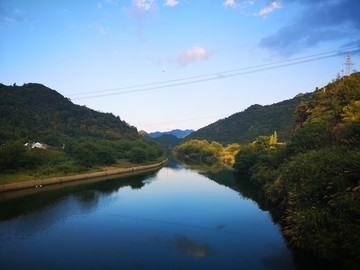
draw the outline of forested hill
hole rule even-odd
[[[245,111],[233,114],[227,118],[219,120],[214,123],[202,128],[195,132],[188,135],[184,140],[185,141],[196,139],[204,139],[210,142],[215,141],[222,143],[224,145],[232,143],[237,143],[244,144],[252,142],[259,136],[268,136],[277,131],[278,139],[280,141],[288,141],[291,137],[294,126],[294,112],[297,106],[303,101],[307,101],[311,94],[300,94],[292,99],[283,101],[275,104],[265,106],[257,105],[253,105],[246,109]]]
[[[88,108],[84,106],[75,105],[71,101],[55,91],[40,84],[31,83],[21,86],[7,86],[0,83],[0,143],[10,140],[26,140],[37,141],[56,146],[61,145],[68,140],[72,138],[89,137],[95,137],[113,140],[121,138],[133,138],[137,137],[137,129],[129,125],[124,121],[110,113],[101,113]]]
[[[293,136],[286,145],[280,144],[270,145],[269,140],[258,140],[254,143],[242,146],[235,158],[234,168],[251,174],[251,182],[261,187],[266,198],[278,207],[281,212],[281,223],[284,236],[288,239],[289,244],[299,250],[314,254],[318,257],[330,261],[334,266],[337,261],[346,269],[360,269],[360,138],[360,72],[338,79],[313,93],[308,101],[301,103],[297,108],[295,114],[296,127]]]

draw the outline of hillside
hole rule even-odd
[[[151,138],[151,140],[153,140],[159,143],[161,146],[166,147],[173,147],[177,145],[180,141],[181,140],[174,135],[169,134],[165,134],[155,138]]]
[[[214,123],[202,128],[195,132],[188,135],[184,140],[185,141],[196,139],[204,139],[210,142],[215,141],[222,143],[224,145],[232,143],[236,143],[245,144],[254,141],[259,136],[264,135],[269,136],[275,131],[277,131],[279,141],[287,141],[290,139],[294,125],[294,112],[296,108],[301,102],[309,99],[310,94],[300,94],[292,99],[266,106],[256,105],[251,106],[242,112],[236,113],[224,119],[219,120]]]
[[[52,145],[61,145],[70,139],[84,137],[100,138],[112,140],[123,138],[137,138],[137,129],[131,126],[124,121],[110,113],[101,113],[88,108],[84,106],[75,105],[71,101],[55,91],[40,84],[30,83],[22,86],[7,86],[0,83],[0,143],[10,140],[39,141]]]
[[[177,129],[166,132],[158,132],[160,131],[149,133],[149,136],[152,138],[157,138],[163,135],[172,135],[180,139],[184,138],[185,137],[194,132],[194,130],[190,129],[183,130]]]
[[[295,111],[295,129],[294,134],[287,144],[270,145],[265,143],[260,143],[244,145],[235,158],[234,167],[239,171],[250,173],[252,182],[258,184],[267,199],[277,206],[281,213],[281,222],[283,233],[290,245],[298,249],[334,263],[339,263],[345,269],[359,269],[360,247],[360,183],[359,179],[360,165],[360,73],[355,73],[350,76],[345,76],[336,80],[313,93],[308,101],[301,103]]]

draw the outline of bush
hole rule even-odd
[[[1,171],[16,170],[26,166],[28,161],[28,157],[27,153],[28,149],[20,142],[19,141],[16,141],[12,142],[8,142],[1,146],[0,147],[0,167]]]

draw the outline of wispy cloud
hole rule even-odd
[[[235,0],[226,0],[223,4],[224,7],[227,7],[236,8],[238,5]]]
[[[198,46],[194,46],[193,48],[178,53],[177,58],[176,60],[179,65],[183,66],[187,65],[196,61],[203,60],[207,60],[210,56],[210,55],[209,51],[204,48]]]
[[[30,20],[29,16],[27,11],[19,9],[14,9],[10,11],[8,10],[6,10],[0,7],[0,22],[5,23],[27,22],[31,21]]]
[[[155,0],[133,0],[133,7],[140,10],[147,11],[151,10],[152,9],[156,8],[156,4]]]
[[[239,10],[241,13],[242,14],[246,14],[245,9],[246,11],[247,7],[254,5],[254,1],[252,0],[227,0],[222,4],[224,8],[230,8]]]
[[[129,15],[138,20],[142,20],[143,21],[148,19],[149,15],[153,15],[157,13],[158,8],[155,0],[132,0],[132,6],[129,8],[122,8],[123,12]]]
[[[276,1],[274,2],[273,2],[268,6],[260,10],[256,15],[260,16],[264,16],[270,13],[271,13],[277,9],[278,9],[282,8],[282,4],[280,2]]]
[[[179,4],[179,1],[175,0],[166,0],[164,4],[166,6],[170,6],[171,7],[175,6]]]
[[[282,0],[284,6],[288,3],[295,3],[302,7],[303,13],[278,30],[277,32],[262,39],[259,44],[262,48],[268,49],[272,54],[280,56],[289,56],[315,46],[323,42],[338,41],[345,43],[356,41],[360,35],[360,1],[348,0],[327,1],[323,0],[319,1],[301,0]]]

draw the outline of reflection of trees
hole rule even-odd
[[[211,171],[204,172],[200,173],[217,183],[224,186],[228,187],[233,190],[240,193],[240,195],[257,203],[259,208],[264,211],[270,211],[272,219],[276,221],[279,220],[280,214],[278,210],[272,205],[267,201],[260,187],[251,181],[250,176],[245,174],[238,173],[228,169],[224,169],[220,171],[215,173]]]
[[[269,270],[286,269],[295,269],[294,264],[291,259],[291,257],[285,256],[283,254],[287,254],[287,250],[282,248],[280,248],[273,246],[275,247],[272,247],[271,253],[263,257],[261,260],[264,267]],[[314,269],[321,269],[321,267],[319,268],[315,267]],[[310,267],[305,269],[313,269]]]
[[[111,179],[95,182],[80,182],[65,184],[57,186],[50,186],[47,191],[46,186],[34,194],[34,190],[24,190],[18,193],[18,197],[15,191],[10,198],[0,198],[0,220],[6,220],[34,212],[38,212],[49,207],[54,208],[58,205],[71,197],[81,204],[83,209],[90,209],[96,207],[100,196],[104,194],[110,194],[124,187],[129,186],[133,189],[140,189],[145,185],[143,181],[156,176],[157,171],[143,173],[115,179]]]
[[[181,253],[190,256],[194,258],[201,258],[207,256],[211,250],[208,244],[204,243],[199,243],[186,237],[182,235],[176,235],[174,240],[169,240],[169,243],[175,246],[176,250]]]

